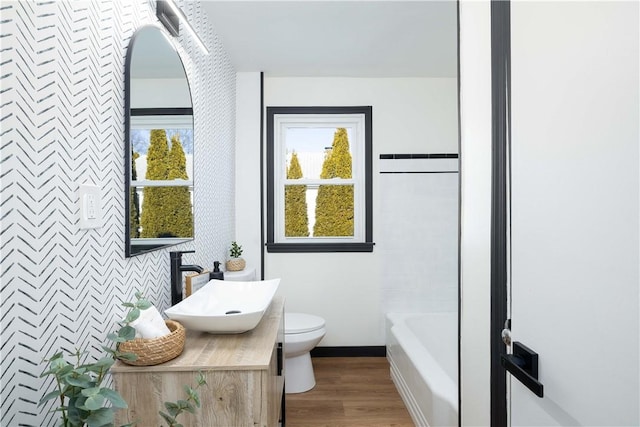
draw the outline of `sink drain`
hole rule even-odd
[[[239,314],[242,312],[239,310],[230,310],[225,313],[226,315],[235,314]]]

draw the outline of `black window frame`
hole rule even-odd
[[[267,116],[266,129],[266,159],[267,223],[267,233],[266,250],[271,253],[310,253],[333,252],[372,252],[374,247],[373,236],[373,223],[372,200],[373,196],[372,169],[373,148],[372,141],[372,106],[344,106],[340,107],[324,106],[322,107],[266,107]],[[306,114],[312,115],[333,114],[363,114],[365,118],[364,157],[365,200],[364,205],[365,212],[364,217],[365,224],[364,229],[365,233],[364,242],[342,242],[320,243],[316,242],[302,243],[283,243],[275,242],[275,205],[274,195],[275,191],[274,184],[275,161],[274,152],[274,116],[285,114],[297,115]]]

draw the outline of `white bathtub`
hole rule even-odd
[[[416,426],[429,427],[458,426],[458,348],[457,313],[409,314],[388,313],[386,327],[387,357],[391,366],[391,376]]]

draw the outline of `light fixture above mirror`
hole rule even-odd
[[[173,36],[179,36],[179,26],[181,21],[187,30],[194,39],[200,48],[207,54],[209,54],[209,52],[205,45],[199,36],[195,31],[180,8],[171,0],[158,0],[156,4],[156,15],[160,21]]]

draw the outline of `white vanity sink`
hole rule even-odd
[[[251,330],[257,326],[272,300],[278,288],[280,279],[261,281],[234,282],[218,280],[212,280],[190,296],[165,311],[168,317],[179,322],[187,329],[220,334],[242,333]]]

